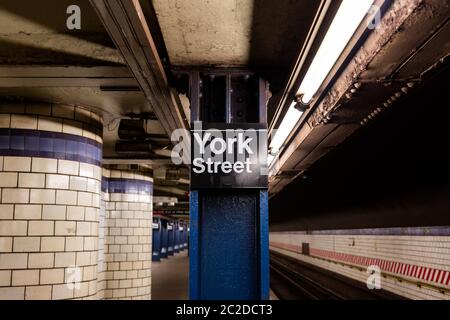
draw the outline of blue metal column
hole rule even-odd
[[[161,252],[160,257],[163,258],[167,258],[168,256],[168,250],[167,252],[168,244],[168,221],[164,219],[161,219]]]
[[[189,253],[190,259],[190,299],[243,299],[260,300],[269,298],[268,214],[267,171],[267,134],[265,92],[265,82],[254,75],[223,71],[201,72],[192,72],[191,102],[193,159],[192,163],[207,163],[211,158],[197,158],[196,143],[205,139],[212,145],[214,140],[207,133],[208,129],[216,129],[226,143],[221,144],[227,148],[221,154],[238,154],[239,147],[229,147],[228,132],[233,131],[238,142],[240,129],[262,133],[257,139],[263,141],[252,154],[250,165],[253,170],[249,170],[244,175],[240,169],[232,172],[224,167],[221,172],[215,171],[209,175],[201,171],[201,166],[196,166],[197,172],[191,168]],[[200,122],[202,129],[198,131],[193,122]],[[220,161],[215,158],[214,162],[220,165]]]
[[[183,230],[182,231],[182,248],[183,250],[187,249],[187,227],[185,222],[183,220],[182,226]]]
[[[173,256],[174,254],[174,234],[173,223],[171,222],[168,228],[168,254],[169,256]]]
[[[152,261],[160,261],[161,245],[161,223],[159,218],[155,218],[154,217],[153,222],[152,247]]]
[[[173,256],[174,254],[173,248],[175,244],[175,235],[173,227],[173,223],[171,221],[170,226],[167,230],[168,230],[167,249],[167,253],[169,256]]]
[[[178,222],[176,221],[173,222],[174,236],[174,252],[175,254],[179,253],[179,234],[180,236]]]
[[[178,243],[179,250],[180,252],[184,250],[183,241],[183,226],[182,221],[178,221],[179,235],[179,245]]]

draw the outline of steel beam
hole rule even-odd
[[[0,67],[0,87],[5,87],[9,88],[16,87],[134,87],[138,85],[134,77],[130,72],[127,67],[63,67],[55,66],[51,67],[33,66],[9,66],[7,67]]]
[[[146,98],[152,107],[169,138],[175,129],[187,129],[189,125],[183,113],[181,104],[173,89],[169,87],[167,76],[165,72],[151,33],[144,16],[142,9],[138,0],[90,0],[106,29],[113,40],[140,86]]]
[[[412,88],[418,86],[427,73],[433,70],[450,52],[441,49],[448,47],[449,39],[447,35],[449,28],[450,1],[430,0],[425,6],[423,0],[407,0],[387,1],[377,0],[375,4],[384,4],[382,18],[376,29],[368,29],[366,25],[362,24],[340,58],[319,90],[320,94],[293,130],[282,150],[278,161],[274,161],[271,167],[270,193],[272,197],[292,181],[289,177],[283,177],[283,172],[295,170],[299,172],[307,170],[319,159],[376,116],[392,106],[395,101],[412,92]],[[439,39],[440,45],[433,45]]]

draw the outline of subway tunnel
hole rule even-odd
[[[450,300],[450,177],[448,92],[450,81],[450,0],[232,0],[43,0],[38,3],[21,0],[5,0],[0,3],[0,300],[243,300],[258,301],[293,300]]]

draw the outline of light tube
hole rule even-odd
[[[297,95],[302,95],[302,100],[305,104],[309,103],[320,87],[330,71],[333,67],[358,27],[368,12],[372,5],[374,0],[343,0],[324,38],[299,88]]]
[[[279,152],[280,149],[283,144],[288,136],[291,132],[303,113],[295,108],[296,103],[294,101],[289,108],[282,121],[279,127],[275,132],[270,144],[271,152],[272,156]],[[269,165],[273,161],[273,157],[269,156]]]

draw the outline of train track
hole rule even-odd
[[[275,252],[271,252],[270,261],[271,283],[271,288],[278,297],[283,300],[381,300],[402,299],[404,298],[382,290],[370,290],[364,285],[352,279],[347,278],[326,270],[318,268],[309,264],[296,260],[292,258]]]

